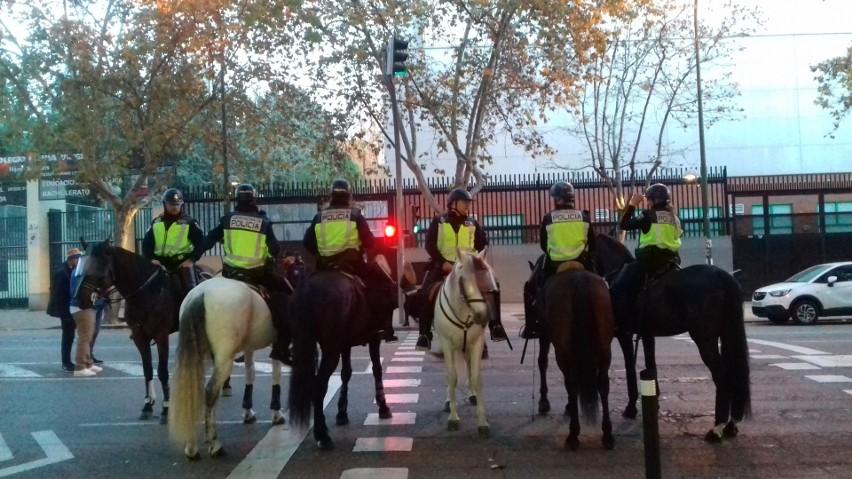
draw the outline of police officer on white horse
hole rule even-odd
[[[257,207],[255,188],[249,184],[242,184],[237,187],[235,211],[227,214],[221,218],[219,224],[208,233],[203,246],[203,251],[210,249],[218,242],[223,242],[224,255],[222,276],[242,281],[255,286],[263,286],[268,294],[267,301],[278,335],[269,357],[290,365],[291,361],[289,346],[291,336],[287,317],[285,292],[289,292],[275,275],[275,262],[280,250],[280,246],[274,234],[271,222]]]

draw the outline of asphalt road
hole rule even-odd
[[[623,364],[614,343],[610,402],[616,438],[616,449],[606,452],[600,445],[600,424],[583,423],[580,449],[571,453],[562,448],[569,424],[561,412],[566,399],[560,374],[553,361],[547,377],[553,411],[545,417],[535,414],[539,383],[531,353],[537,352],[531,342],[524,365],[519,364],[522,341],[514,340],[515,352],[503,344],[490,344],[491,358],[484,363],[485,401],[491,432],[489,439],[479,439],[471,405],[461,407],[461,430],[449,433],[442,407],[446,394],[442,359],[413,351],[414,332],[401,331],[402,343],[381,346],[386,383],[394,419],[370,424],[375,407],[366,348],[353,350],[355,375],[350,388],[350,426],[334,426],[335,395],[326,411],[336,449],[320,452],[308,432],[271,424],[267,406],[271,388],[269,373],[259,373],[254,396],[259,422],[248,426],[240,422],[243,375],[239,365],[234,370],[235,395],[219,402],[219,435],[227,455],[214,459],[203,453],[200,461],[187,462],[179,447],[169,442],[167,428],[155,421],[138,421],[145,388],[139,372],[139,359],[125,329],[101,331],[96,354],[105,360],[104,372],[95,378],[74,378],[61,370],[58,359],[59,329],[4,331],[0,337],[0,478],[203,478],[246,477],[353,478],[498,477],[503,478],[588,477],[642,477],[644,473],[642,421],[621,418],[626,399]],[[749,322],[747,334],[750,339],[753,417],[740,425],[740,436],[717,446],[705,443],[702,438],[713,422],[713,386],[695,348],[686,337],[659,339],[657,348],[661,394],[660,409],[661,458],[663,477],[852,478],[852,420],[852,324],[830,321],[806,327]],[[521,325],[516,315],[508,314],[504,320],[512,332]],[[284,375],[282,396],[286,398],[289,377]],[[260,361],[265,365],[266,351],[260,351]]]

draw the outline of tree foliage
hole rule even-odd
[[[684,128],[695,124],[697,113],[695,34],[693,5],[677,0],[657,0],[650,4],[637,7],[612,21],[605,51],[590,62],[582,86],[583,93],[578,104],[565,109],[578,119],[576,126],[566,128],[579,142],[584,159],[579,162],[581,168],[590,168],[608,183],[620,210],[625,206],[625,182],[635,184],[637,167],[646,167],[648,173],[643,182],[646,186],[653,172],[664,164],[674,160],[684,151],[670,144],[666,134],[673,123]],[[745,8],[729,0],[723,5],[713,5],[728,13],[716,26],[698,22],[699,54],[701,64],[722,63],[731,56],[732,46],[726,39],[747,34],[759,23],[758,11],[753,8]],[[704,124],[707,128],[720,119],[734,117],[742,112],[731,101],[739,94],[736,84],[730,81],[728,73],[715,78],[702,78],[702,91]],[[629,170],[630,178],[623,178],[622,173]],[[558,165],[575,169],[578,165]]]
[[[816,104],[829,111],[834,121],[834,131],[838,129],[842,120],[852,111],[852,45],[847,50],[846,55],[829,59],[811,67],[812,72],[817,74],[815,78],[818,84]]]

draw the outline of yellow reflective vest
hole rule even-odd
[[[662,211],[650,211],[652,223],[648,233],[643,232],[640,236],[638,248],[640,249],[652,246],[677,252],[681,245],[681,238],[683,231],[678,217],[672,213],[660,210]]]
[[[255,215],[235,213],[229,219],[223,233],[225,258],[224,262],[233,267],[243,269],[249,269],[264,266],[266,260],[270,255],[266,242],[266,237],[263,218]]]
[[[165,224],[162,218],[157,218],[152,225],[154,238],[154,255],[161,257],[178,257],[187,255],[193,251],[194,247],[189,238],[190,223],[183,219],[179,219],[171,224],[167,230]]]
[[[566,209],[561,209],[550,212],[552,223],[546,226],[547,236],[547,252],[551,261],[567,261],[577,259],[587,246],[589,225],[583,218],[583,214],[580,210]]]
[[[322,211],[315,227],[318,251],[321,257],[330,257],[349,249],[360,251],[361,243],[356,222],[351,218],[352,212],[351,208],[339,209],[335,208]]]
[[[475,254],[474,243],[476,228],[473,223],[469,221],[465,221],[459,228],[458,232],[454,231],[452,225],[448,222],[440,222],[437,237],[437,248],[443,258],[450,262],[456,262],[456,247],[467,253]]]

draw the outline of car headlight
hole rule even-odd
[[[767,293],[771,296],[776,297],[781,297],[786,295],[792,290],[790,289],[785,289],[781,290],[777,290]]]

